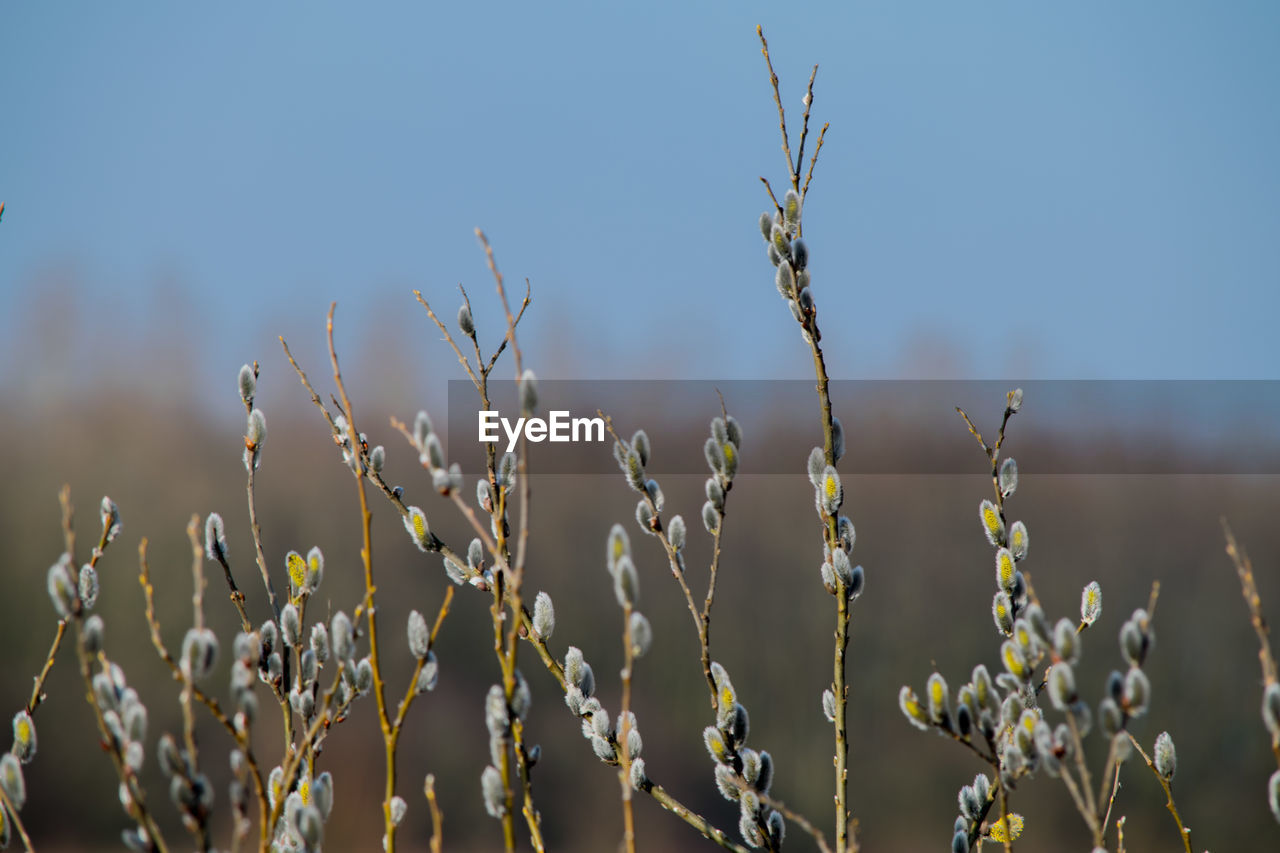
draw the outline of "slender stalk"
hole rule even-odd
[[[129,813],[146,832],[154,849],[160,853],[167,853],[168,848],[158,827],[146,806],[145,795],[138,777],[126,763],[119,745],[107,725],[94,695],[92,684],[92,668],[95,658],[85,649],[82,641],[77,643],[79,654],[81,676],[86,688],[86,699],[94,712],[102,743],[106,748],[118,776],[129,794],[130,802],[126,808]],[[107,668],[106,658],[100,654],[97,660],[104,672]],[[76,618],[78,641],[82,626],[82,619]]]
[[[204,629],[203,598],[205,582],[202,570],[203,554],[198,535],[199,518],[193,514],[187,529],[193,552],[192,574],[193,582],[192,604],[193,608],[193,625],[196,630]],[[193,703],[193,682],[189,672],[183,672],[183,688],[180,695],[183,723],[183,735],[193,778],[198,772],[198,750]],[[209,851],[212,847],[206,812],[202,807],[196,811],[196,834],[201,850]]]
[[[228,732],[244,755],[253,781],[259,808],[260,821],[265,825],[269,808],[267,796],[259,764],[253,751],[250,739],[239,732],[233,722],[222,709],[217,699],[206,694],[196,684],[191,684],[191,692],[194,699],[204,705],[217,722]],[[186,680],[179,664],[164,644],[156,610],[147,556],[149,542],[144,538],[139,545],[139,557],[140,569],[139,580],[144,596],[144,614],[150,633],[152,643],[160,657],[169,668],[173,679],[185,684]]]
[[[724,832],[716,828],[704,817],[694,812],[681,803],[658,784],[650,782],[641,789],[648,793],[665,809],[671,812],[696,829],[705,837],[722,848],[740,853],[749,853],[748,848],[733,842]]]
[[[1099,813],[1096,800],[1093,793],[1091,778],[1089,774],[1085,758],[1082,737],[1075,719],[1075,715],[1067,712],[1066,719],[1075,746],[1073,750],[1088,811],[1090,827],[1095,833],[1099,832],[1097,817]]]
[[[1012,853],[1013,848],[1011,827],[1008,817],[1009,813],[1008,804],[1008,793],[997,769],[996,777],[999,794],[999,799],[1001,815],[1000,819],[1003,830],[1003,845],[1006,853]]]
[[[275,589],[267,566],[262,542],[261,529],[256,510],[255,485],[255,471],[252,462],[247,467],[247,483],[246,488],[249,514],[252,536],[254,543],[256,559],[272,611],[273,618],[278,624],[280,616],[280,608]]]
[[[718,695],[710,665],[709,636],[710,601],[714,594],[714,563],[711,585],[701,614],[698,608],[691,590],[687,583],[683,557],[670,541],[663,524],[660,510],[652,495],[645,490],[641,494],[641,499],[646,503],[651,514],[650,528],[663,547],[671,571],[683,594],[694,625],[700,646],[700,656],[705,680],[708,686],[712,710],[718,709]],[[598,414],[604,418],[607,431],[616,442],[629,452],[630,444],[621,438],[614,426],[610,416],[597,409]],[[719,536],[717,532],[717,563]]]
[[[494,651],[502,671],[504,686],[504,699],[509,716],[511,691],[505,689],[507,678],[506,659],[503,653],[503,635],[502,630],[504,573],[499,573],[495,577],[492,593],[491,613],[494,632]],[[514,798],[511,788],[510,754],[504,742],[497,768],[503,784],[504,807],[501,818],[504,841],[504,849],[509,853],[515,849],[514,821],[513,810]]]
[[[60,619],[44,663],[40,672],[35,679],[30,697],[26,706],[27,713],[32,715],[46,697],[43,691],[44,684],[54,664],[66,631],[68,619]],[[64,543],[68,554],[74,553],[75,535],[71,523],[70,487],[64,484],[60,492],[60,501],[63,512]],[[95,569],[109,542],[110,527],[104,524],[97,545],[92,549],[89,565]]]
[[[851,817],[847,802],[848,788],[848,768],[846,656],[849,638],[848,630],[850,617],[848,591],[843,581],[837,579],[835,592],[837,599],[832,688],[836,705],[834,717],[835,741],[835,777],[836,847],[843,852],[849,848],[849,830]],[[798,316],[813,358],[824,439],[824,455],[827,466],[835,466],[833,415],[829,393],[829,379],[821,346],[816,304]],[[799,155],[794,159],[790,148],[786,119],[779,88],[779,80],[773,68],[767,42],[761,27],[756,28],[769,73],[770,83],[779,119],[779,125],[791,188],[798,194],[807,193],[808,179],[801,187],[800,174],[803,163],[803,145],[808,132],[809,111],[813,98],[813,85],[818,66],[813,69],[804,103]],[[825,544],[831,552],[839,547],[838,518],[822,511]],[[783,212],[767,180],[761,178],[776,209]],[[816,149],[808,172],[810,179],[817,156]],[[825,125],[817,145],[818,149],[827,129]],[[797,224],[796,237],[802,234]]]
[[[1119,780],[1121,768],[1120,764],[1116,763],[1113,776],[1113,782],[1106,812],[1102,820],[1103,841],[1100,843],[1105,843],[1105,838],[1106,826],[1110,822],[1110,818],[1119,786]]]
[[[1175,804],[1169,780],[1164,777],[1156,768],[1153,761],[1143,749],[1141,745],[1133,735],[1126,731],[1125,733],[1134,747],[1155,776],[1165,793],[1167,798],[1166,807],[1169,811],[1178,829],[1180,838],[1184,847],[1185,853],[1192,853],[1189,837],[1190,830],[1184,825]]]
[[[822,853],[833,853],[823,832],[815,826],[801,814],[792,810],[781,801],[768,795],[752,789],[741,776],[735,776],[733,782],[742,791],[753,791],[763,805],[770,807],[781,813],[787,820],[793,822],[812,838]]]
[[[1077,784],[1072,776],[1068,767],[1062,766],[1059,771],[1061,777],[1070,794],[1077,809],[1087,823],[1094,838],[1095,845],[1099,843],[1100,830],[1097,824],[1097,817],[1089,808]]]
[[[979,839],[982,835],[986,819],[997,800],[999,789],[995,787],[990,789],[986,799],[982,804],[979,812],[970,829],[967,840],[970,850],[975,849]],[[998,774],[998,766],[995,770]],[[996,763],[992,761],[993,767]]]
[[[225,579],[229,589],[229,597],[236,608],[241,620],[242,628],[245,633],[252,633],[253,627],[245,608],[246,597],[236,584],[231,568],[224,552],[220,550],[215,550],[215,555],[219,564],[223,570]]]
[[[409,708],[418,694],[416,688],[418,679],[427,659],[427,657],[418,660],[413,673],[410,679],[408,688],[398,707],[396,716],[392,726],[393,732],[398,736],[407,715]],[[453,586],[447,586],[444,591],[443,600],[428,638],[428,653],[434,647],[435,641],[442,624],[449,612],[455,591]]]
[[[278,630],[280,629],[280,607],[267,565],[262,540],[261,527],[257,517],[255,492],[256,456],[260,449],[245,437],[247,478],[246,487],[248,510],[256,560],[272,612],[272,618]],[[288,679],[289,657],[281,655],[286,670],[280,684],[272,682],[271,687],[281,709],[285,748],[286,753],[291,753],[295,748],[293,723],[287,698],[284,693],[283,685]],[[251,399],[245,402],[246,411],[252,412],[253,406]],[[256,380],[259,371],[255,361],[253,372]]]
[[[719,522],[713,535],[713,551],[709,569],[708,587],[700,618],[700,642],[702,647],[704,673],[710,675],[710,658],[709,653],[711,613],[715,595],[725,519],[725,512],[723,507],[718,511]],[[729,416],[722,395],[720,395],[722,417],[727,422]],[[725,490],[725,502],[732,487],[731,480]]]
[[[42,668],[35,680],[31,695],[26,707],[28,714],[32,714],[46,697],[43,691],[44,684],[53,666],[63,638],[66,631],[67,619],[59,619],[54,637]]]
[[[334,380],[345,416],[350,447],[358,469],[355,478],[360,510],[362,543],[361,558],[364,571],[366,616],[369,632],[370,653],[369,658],[373,674],[373,685],[380,727],[383,735],[386,767],[383,806],[387,853],[394,853],[396,824],[392,819],[391,801],[395,795],[396,769],[396,744],[391,727],[379,654],[376,607],[374,603],[375,587],[373,575],[371,518],[365,486],[364,468],[365,464],[361,451],[360,435],[356,427],[353,407],[342,378],[334,338],[334,322],[336,303],[331,303],[327,318],[327,335]]]
[[[836,701],[835,728],[836,822],[836,843],[839,850],[848,848],[850,814],[847,802],[847,763],[848,759],[847,716],[848,691],[846,681],[846,656],[849,639],[848,631],[850,618],[848,591],[843,581],[836,578],[837,615],[833,661],[833,692]],[[815,369],[824,438],[824,454],[827,465],[835,466],[833,417],[829,391],[829,380],[820,343],[816,307],[805,319]],[[827,546],[833,551],[840,546],[837,517],[824,513],[824,533]]]
[[[1095,834],[1095,845],[1102,845],[1105,839],[1106,829],[1112,805],[1118,784],[1119,776],[1122,765],[1118,758],[1114,737],[1108,749],[1108,756],[1100,780],[1101,786],[1098,796],[1098,800],[1100,804],[1105,795],[1107,780],[1112,778],[1113,782],[1111,797],[1112,802],[1108,802],[1107,812],[1100,822],[1091,823],[1090,826]],[[1123,723],[1127,722],[1127,714],[1121,718]]]
[[[782,139],[782,148],[787,160],[788,176],[794,189],[799,189],[797,169],[793,160],[789,142],[785,111],[782,104],[779,88],[779,79],[773,68],[767,42],[761,26],[757,26],[757,34],[762,46],[762,52],[767,64],[776,107],[779,115],[779,127]],[[806,120],[808,112],[806,108]]]
[[[623,607],[623,624],[624,664],[621,674],[622,691],[620,719],[622,723],[618,734],[619,748],[619,769],[618,776],[620,784],[624,823],[623,847],[627,853],[635,853],[635,829],[632,803],[631,762],[628,746],[630,727],[631,685],[633,672],[634,652],[631,625],[632,606],[630,601],[625,601]]]
[[[5,791],[0,787],[0,802],[3,806],[4,812],[0,817],[9,822],[16,830],[27,853],[33,853],[34,848],[17,809]],[[0,205],[0,210],[4,206]]]
[[[118,777],[129,796],[124,808],[147,834],[152,848],[159,853],[167,853],[168,848],[158,827],[146,806],[145,793],[137,776],[125,761],[119,743],[108,727],[94,693],[92,667],[96,660],[104,673],[110,664],[102,651],[95,657],[86,647],[83,640],[84,608],[77,597],[74,609],[68,618],[76,627],[76,646],[81,676],[85,689],[85,697],[94,714],[102,746],[110,757]],[[64,485],[59,494],[65,551],[73,566],[76,562],[75,555],[74,509],[69,486]],[[110,530],[105,524],[101,546],[94,551],[94,561],[101,554]]]
[[[442,853],[442,830],[443,818],[440,810],[435,792],[435,779],[433,774],[427,774],[424,783],[424,794],[427,800],[432,820],[432,832],[430,840],[430,847],[431,853]]]
[[[1226,551],[1237,571],[1242,587],[1242,593],[1249,611],[1251,623],[1258,637],[1259,645],[1259,657],[1262,673],[1264,690],[1278,681],[1277,663],[1270,646],[1268,625],[1262,613],[1261,602],[1251,562],[1247,554],[1237,543],[1231,530],[1224,518],[1222,522],[1226,543]],[[1280,730],[1271,736],[1271,749],[1280,768]]]
[[[534,805],[531,773],[524,738],[524,722],[515,718],[512,726],[514,747],[519,775],[522,783],[523,799],[522,812],[529,830],[531,843],[537,853],[545,852],[545,843],[541,832],[540,815]]]
[[[276,826],[284,810],[288,792],[293,790],[303,763],[305,750],[298,749],[289,754],[282,765],[282,795],[277,799],[263,828],[262,845],[265,850],[268,844],[269,831]],[[329,715],[347,663],[339,659],[332,683],[325,693],[311,726],[303,733],[303,744],[311,743],[334,722]],[[334,717],[340,717],[349,706],[353,694],[349,694],[347,702],[337,708]],[[358,618],[353,619],[353,623],[358,622]]]

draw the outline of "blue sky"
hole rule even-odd
[[[278,358],[274,334],[317,338],[330,299],[353,337],[419,335],[416,351],[452,379],[451,364],[408,292],[417,287],[451,317],[462,281],[488,311],[493,291],[471,229],[486,229],[512,282],[530,277],[536,296],[525,337],[531,362],[558,378],[801,378],[810,371],[797,332],[776,292],[754,221],[767,204],[757,176],[784,182],[776,117],[753,27],[764,24],[790,115],[797,116],[810,65],[820,63],[814,118],[832,122],[805,216],[831,369],[836,377],[1097,378],[1280,378],[1280,16],[1274,2],[890,3],[773,4],[194,4],[11,3],[0,5],[0,198],[8,203],[0,233],[0,333],[13,340],[51,279],[76,281],[75,306],[103,344],[137,338],[151,325],[200,344],[194,368],[225,383],[242,360]]]

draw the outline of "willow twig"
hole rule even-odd
[[[1184,825],[1176,807],[1172,794],[1170,783],[1156,768],[1154,762],[1143,749],[1141,745],[1131,733],[1127,731],[1125,733],[1134,747],[1147,765],[1152,771],[1165,793],[1167,798],[1166,806],[1178,828],[1179,834],[1186,853],[1192,853],[1189,837],[1190,830]]]
[[[1226,551],[1235,566],[1241,583],[1242,593],[1249,611],[1251,623],[1259,640],[1259,660],[1262,672],[1264,691],[1278,681],[1276,660],[1272,652],[1269,639],[1269,627],[1262,613],[1261,602],[1251,561],[1247,554],[1237,543],[1233,534],[1224,518],[1222,524],[1226,541]],[[1280,731],[1275,731],[1271,738],[1271,748],[1280,768]]]

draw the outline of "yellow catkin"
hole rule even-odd
[[[1014,645],[1008,642],[1003,651],[1003,659],[1008,671],[1016,677],[1021,678],[1025,672],[1026,666]]]
[[[304,582],[306,565],[304,559],[295,552],[288,555],[287,562],[287,570],[292,584],[296,587],[302,587]]]
[[[994,537],[998,534],[1000,526],[1000,521],[999,516],[993,506],[988,506],[984,509],[983,516],[984,522],[987,528]]]
[[[1014,585],[1015,565],[1012,556],[1006,549],[1002,549],[997,556],[998,577],[1001,587],[1007,590]]]
[[[1024,827],[1024,818],[1018,813],[1009,813],[1006,818],[1009,829],[1009,837],[1005,838],[1005,827],[1003,822],[998,821],[991,825],[988,835],[995,843],[1003,843],[1007,840],[1011,842],[1020,836]]]

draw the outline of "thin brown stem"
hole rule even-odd
[[[971,824],[967,839],[970,849],[977,849],[978,840],[983,837],[983,832],[986,827],[985,820],[996,803],[999,791],[998,787],[993,787],[989,791],[985,800],[981,805],[979,812]],[[998,762],[991,761],[993,768],[998,775],[999,772]]]
[[[847,762],[848,758],[847,715],[848,688],[846,682],[846,656],[849,639],[849,594],[844,582],[836,578],[837,614],[833,663],[833,692],[836,701],[835,728],[836,819],[837,847],[842,850],[847,848],[850,815],[847,800]],[[829,391],[829,380],[821,347],[816,308],[805,319],[815,370],[824,438],[824,454],[827,465],[834,466],[837,460],[835,456],[833,415]],[[824,513],[824,536],[827,547],[833,552],[840,546],[836,515]]]
[[[346,420],[348,439],[358,469],[355,478],[360,510],[362,543],[361,558],[364,571],[366,620],[368,626],[370,650],[369,658],[373,675],[373,687],[384,744],[386,765],[383,807],[387,853],[394,853],[396,825],[392,818],[391,802],[395,794],[396,770],[396,743],[393,737],[380,661],[376,609],[373,599],[376,591],[373,575],[371,516],[366,493],[364,472],[365,462],[361,455],[361,440],[356,425],[353,407],[342,377],[334,337],[336,303],[331,303],[326,326],[329,351],[334,380]]]
[[[1073,750],[1088,811],[1090,828],[1097,832],[1097,817],[1098,813],[1097,802],[1093,794],[1091,778],[1089,774],[1085,757],[1082,737],[1074,714],[1068,712],[1065,717],[1072,736],[1074,748]]]
[[[514,678],[509,674],[504,653],[502,623],[505,613],[503,609],[505,573],[496,573],[492,590],[491,616],[493,627],[493,649],[501,670],[504,685],[503,700],[506,704],[507,713],[510,714],[512,690],[506,686],[509,681],[514,684]],[[502,826],[504,841],[504,849],[511,853],[515,848],[514,819],[513,811],[514,797],[511,786],[510,750],[506,747],[505,734],[497,767],[502,781],[504,806],[500,817]],[[499,512],[502,506],[499,500]]]
[[[670,569],[682,592],[693,621],[700,648],[700,657],[705,679],[708,686],[712,710],[718,709],[718,692],[711,672],[709,646],[709,633],[687,582],[683,557],[671,542],[662,523],[661,511],[653,497],[645,490],[640,493],[651,513],[650,528],[661,544],[667,557]],[[626,450],[630,451],[630,445],[619,436],[610,416],[597,409],[598,414],[604,419],[606,428],[611,437]]]
[[[427,774],[424,783],[424,794],[429,806],[432,822],[432,832],[430,840],[430,847],[431,853],[442,853],[442,832],[443,818],[435,792],[435,779],[433,774]]]
[[[713,555],[710,563],[708,585],[707,591],[700,617],[700,643],[702,648],[704,673],[709,675],[710,669],[710,638],[711,614],[716,588],[718,570],[721,557],[722,535],[725,518],[724,513],[720,512],[720,521],[713,536]]]
[[[195,684],[190,683],[191,696],[205,706],[217,722],[227,731],[244,755],[254,786],[259,808],[259,816],[264,825],[267,818],[269,806],[261,770],[252,748],[251,740],[239,731],[221,707],[217,699],[208,695]],[[188,682],[179,663],[171,654],[164,643],[154,599],[154,588],[151,582],[148,560],[148,540],[143,538],[139,547],[139,580],[144,596],[144,616],[148,626],[152,643],[162,661],[169,667],[172,678],[187,687]]]
[[[484,250],[488,267],[495,280],[507,322],[507,334],[492,355],[485,370],[486,375],[489,373],[509,342],[513,348],[517,377],[522,373],[521,355],[516,345],[515,330],[531,300],[531,287],[526,280],[526,293],[518,314],[513,315],[506,296],[503,278],[497,267],[492,247],[481,229],[477,228],[474,232],[480,241]]]
[[[774,206],[776,212],[779,217],[783,217],[784,213],[781,205],[776,198],[769,181],[764,177],[762,175],[759,179],[764,186]]]
[[[8,794],[0,786],[0,802],[3,806],[4,811],[0,818],[10,823],[16,830],[23,844],[24,850],[28,853],[33,853],[34,847],[16,808]],[[1,212],[4,205],[0,205]]]
[[[1154,762],[1143,749],[1141,745],[1131,733],[1127,731],[1125,733],[1133,746],[1138,752],[1157,779],[1165,793],[1167,798],[1166,806],[1178,828],[1179,834],[1186,853],[1192,853],[1189,837],[1190,830],[1184,825],[1174,802],[1170,782],[1156,768]]]
[[[205,582],[202,570],[203,554],[198,535],[199,517],[193,515],[188,525],[187,531],[193,553],[192,575],[193,581],[192,605],[193,609],[193,626],[197,631],[204,628],[203,597]],[[198,751],[193,704],[193,682],[189,672],[183,672],[183,689],[180,695],[183,723],[183,737],[193,777],[198,771]],[[206,812],[202,807],[195,811],[195,834],[202,850],[210,850],[212,846]]]
[[[1122,764],[1118,759],[1114,737],[1109,746],[1107,760],[1100,778],[1100,787],[1097,800],[1100,804],[1106,793],[1107,780],[1113,779],[1112,799],[1114,798]],[[1095,834],[1095,845],[1101,845],[1105,836],[1107,824],[1111,808],[1109,803],[1106,816],[1099,822],[1091,823],[1090,827]]]
[[[797,168],[793,160],[789,143],[785,113],[779,90],[779,79],[773,68],[767,42],[761,26],[757,26],[757,33],[762,46],[762,53],[765,57],[775,102],[779,116],[779,123],[782,140],[782,148],[787,160],[788,172],[793,188],[798,191],[799,187]]]
[[[515,719],[512,726],[514,747],[517,763],[517,769],[522,783],[523,799],[522,812],[529,830],[531,842],[536,853],[545,853],[545,843],[541,831],[540,814],[535,807],[533,798],[532,781],[527,750],[525,746],[523,721]]]
[[[427,301],[417,289],[413,292],[417,300],[426,310],[430,319],[435,323],[455,353],[460,363],[464,368],[468,376],[475,385],[479,387],[480,381],[466,356],[459,347],[445,324],[434,312]]]
[[[126,764],[121,746],[106,724],[102,709],[97,703],[92,686],[94,657],[85,647],[81,637],[78,646],[81,676],[86,688],[86,700],[93,709],[102,744],[110,757],[118,777],[129,795],[129,802],[125,809],[147,834],[155,850],[166,853],[168,849],[161,833],[146,805],[145,794],[136,773]],[[100,653],[96,660],[105,672],[107,666],[106,657]],[[76,619],[77,634],[82,631],[82,620]]]
[[[219,549],[214,551],[217,561],[223,570],[225,579],[229,589],[229,597],[236,608],[241,620],[242,628],[245,633],[252,633],[254,627],[248,616],[245,606],[246,597],[242,591],[238,588],[228,561],[224,552]]]
[[[846,657],[849,639],[850,601],[845,583],[838,578],[835,585],[837,601],[834,641],[832,690],[835,698],[834,730],[835,734],[835,767],[836,847],[841,851],[848,850],[851,818],[848,802],[848,762]],[[820,343],[821,335],[817,318],[817,306],[812,304],[797,317],[811,350],[817,384],[824,441],[823,451],[826,465],[835,466],[834,420],[829,392],[829,379]],[[800,171],[803,165],[803,147],[807,132],[813,85],[817,70],[816,64],[809,81],[802,124],[800,154],[793,160],[790,148],[785,112],[780,94],[778,77],[774,70],[762,28],[756,27],[769,73],[771,87],[778,112],[783,151],[787,158],[788,175],[792,189],[801,194]],[[825,546],[832,554],[840,545],[837,514],[820,511]],[[809,170],[810,179],[826,129],[824,125]],[[768,181],[762,178],[775,207],[782,212]],[[807,179],[803,191],[807,193]]]
[[[814,169],[825,140],[825,135],[830,125],[829,123],[824,123],[817,140],[813,154],[810,161],[807,175],[800,192],[802,205],[807,195],[808,188],[813,176]]]
[[[122,747],[107,725],[93,688],[93,666],[96,661],[104,672],[110,663],[101,651],[96,656],[88,650],[84,642],[83,633],[85,610],[77,598],[75,608],[68,618],[74,623],[77,635],[76,647],[81,677],[85,690],[85,697],[94,714],[102,746],[110,757],[117,775],[129,796],[125,806],[127,812],[147,834],[153,849],[159,853],[167,853],[167,846],[152,816],[146,807],[145,794],[138,776],[126,762]],[[65,551],[71,565],[75,565],[74,509],[69,486],[64,485],[59,495]],[[101,546],[94,550],[94,562],[100,556],[110,530],[105,524]]]
[[[283,813],[288,793],[294,789],[307,749],[296,749],[287,756],[282,766],[281,795],[277,798],[268,818],[262,828],[262,842],[265,849],[272,830],[276,825]],[[339,660],[330,688],[326,691],[311,725],[303,734],[303,744],[310,744],[334,722],[329,715],[346,666],[346,661]],[[352,694],[348,694],[347,703],[338,707],[336,716],[340,716],[350,704]],[[353,622],[358,624],[359,612]]]
[[[54,637],[42,668],[35,680],[31,694],[26,707],[28,714],[33,714],[36,709],[44,700],[47,696],[42,692],[45,682],[55,662],[61,643],[66,631],[67,623],[65,618],[58,621]]]
[[[1106,812],[1102,820],[1103,839],[1100,843],[1105,843],[1105,835],[1107,823],[1109,824],[1114,804],[1118,792],[1121,766],[1117,761],[1115,766],[1112,785]]]
[[[1000,820],[1003,830],[1003,845],[1006,853],[1012,853],[1013,848],[1012,837],[1012,827],[1009,821],[1008,792],[998,770],[996,775],[1001,815]]]
[[[806,91],[806,95],[803,100],[804,110],[802,117],[802,126],[800,140],[793,169],[795,176],[794,190],[800,191],[798,177],[804,161],[804,150],[808,134],[809,118],[813,100],[813,91],[818,67],[815,63],[811,72]]]
[[[67,619],[60,619],[44,663],[34,682],[31,694],[26,707],[28,714],[33,714],[46,697],[43,691],[44,685],[57,657],[63,639],[66,633]],[[72,523],[72,508],[69,485],[64,484],[59,493],[62,528],[66,553],[74,554],[75,533]],[[89,565],[95,569],[110,540],[110,524],[104,524],[97,544],[91,552]]]
[[[620,716],[621,724],[618,734],[619,748],[619,767],[618,776],[620,784],[624,823],[623,847],[626,853],[635,853],[635,827],[632,802],[631,763],[628,745],[631,728],[629,714],[631,703],[632,674],[634,659],[633,640],[631,626],[632,605],[628,600],[623,607],[623,629],[624,665],[621,674],[622,695]]]
[[[427,659],[425,656],[417,661],[406,692],[398,707],[395,719],[392,725],[393,732],[397,737],[403,724],[409,709],[418,694],[417,687],[418,680]],[[449,611],[455,591],[451,585],[445,589],[443,600],[429,635],[428,644],[428,653],[434,646],[436,637],[441,626]]]
[[[1227,522],[1223,519],[1222,524],[1226,541],[1226,551],[1237,571],[1241,584],[1243,596],[1250,615],[1250,620],[1259,641],[1259,660],[1262,672],[1264,691],[1278,680],[1276,660],[1271,650],[1268,625],[1262,613],[1262,605],[1251,561],[1244,549],[1239,546]],[[1280,768],[1280,731],[1276,731],[1271,738],[1271,749]]]
[[[752,791],[763,805],[778,811],[789,821],[796,825],[813,839],[822,853],[833,853],[823,832],[815,826],[801,814],[789,808],[780,800],[752,788],[741,776],[735,775],[732,781],[742,791]]]
[[[1081,793],[1079,787],[1072,776],[1069,767],[1062,766],[1059,771],[1061,777],[1071,796],[1078,811],[1084,819],[1094,837],[1095,844],[1098,843],[1099,829],[1097,822],[1097,817],[1089,808],[1087,803]]]
[[[513,616],[522,612],[522,594],[531,502],[531,486],[528,474],[528,442],[522,435],[517,458],[517,478],[520,496],[520,511],[513,571],[505,571],[512,564],[509,541],[506,535],[507,503],[511,483],[504,483],[497,489],[496,526],[498,533],[495,555],[504,568],[498,586],[500,593],[493,609],[506,701],[511,706],[516,688],[516,662],[520,621]],[[506,319],[506,335],[485,368],[481,388],[482,396],[487,398],[487,377],[507,344],[511,346],[517,383],[523,381],[523,359],[516,335],[517,325],[530,301],[530,288],[526,280],[526,293],[518,316],[513,314],[506,293],[503,276],[498,268],[492,246],[479,228],[475,232],[484,250],[488,267],[493,277]],[[533,804],[532,786],[521,720],[515,719],[512,726],[514,756],[524,795],[522,811],[535,849],[541,851],[543,847],[539,816]],[[505,639],[500,632],[506,618],[503,598],[513,613]],[[488,455],[490,485],[498,483],[492,455]],[[511,818],[512,796],[508,786],[508,807],[503,821]],[[505,787],[508,782],[507,766],[501,768]],[[463,503],[457,495],[456,502]]]
[[[938,724],[932,724],[935,731],[941,734],[949,737],[957,743],[973,752],[976,756],[986,763],[995,766],[999,763],[992,755],[984,751],[971,741],[972,740],[961,735],[953,729],[942,726]]]
[[[288,361],[295,371],[304,387],[308,392],[312,402],[322,414],[329,425],[336,442],[342,437],[342,431],[310,382],[305,373],[296,360],[282,335],[278,338],[281,343]]]
[[[477,366],[484,364],[484,358],[479,345],[474,319],[474,315],[468,295],[463,285],[459,283],[459,290],[462,294],[464,306],[472,318],[471,330],[462,330],[472,343]],[[437,325],[440,325],[440,320],[436,319]]]
[[[246,438],[246,448],[250,454],[246,458],[247,480],[246,490],[251,531],[255,549],[255,556],[272,611],[273,618],[278,625],[280,617],[280,607],[267,564],[262,543],[261,527],[257,517],[255,490],[256,453],[260,450]]]
[[[651,795],[662,807],[676,815],[689,825],[696,829],[706,838],[724,849],[742,853],[749,853],[747,848],[734,842],[722,831],[713,826],[706,818],[692,811],[671,795],[666,790],[656,783],[649,782],[641,788]]]

